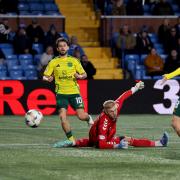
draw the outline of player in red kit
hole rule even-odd
[[[123,136],[119,137],[120,136],[115,136],[116,132],[116,124],[118,116],[120,113],[123,104],[125,100],[131,96],[136,92],[139,90],[144,88],[144,82],[140,81],[134,86],[130,90],[126,91],[115,100],[109,100],[104,102],[103,105],[103,110],[101,114],[99,115],[90,129],[89,134],[89,138],[84,138],[78,139],[74,142],[68,140],[64,141],[60,141],[56,143],[53,147],[69,147],[73,146],[78,147],[94,147],[102,149],[117,149],[115,148],[123,149],[127,149],[129,145],[130,146],[139,147],[162,147],[167,146],[169,138],[167,132],[165,132],[160,140],[154,141],[147,139],[138,139],[130,137]]]

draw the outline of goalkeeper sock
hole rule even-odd
[[[83,138],[76,140],[75,145],[78,147],[88,147],[89,145],[89,139],[87,138]]]
[[[74,142],[75,142],[75,139],[73,135],[72,136],[72,131],[70,131],[66,133],[67,138],[71,141]]]
[[[131,138],[130,143],[131,146],[138,147],[154,147],[155,146],[155,142],[148,139],[137,139]]]
[[[164,145],[159,141],[155,141],[155,146],[158,147],[162,147]]]

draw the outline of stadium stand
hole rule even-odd
[[[66,18],[65,25],[65,32],[58,32],[59,36],[63,36],[69,39],[73,36],[77,36],[82,52],[86,54],[97,70],[95,77],[95,79],[124,79],[124,71],[122,68],[131,72],[132,76],[137,79],[149,79],[152,77],[146,76],[146,70],[144,66],[144,60],[147,54],[140,54],[139,52],[135,52],[132,54],[125,54],[120,60],[122,64],[121,68],[117,68],[118,63],[119,61],[114,50],[115,46],[119,33],[120,32],[113,32],[111,37],[109,40],[109,47],[101,47],[100,36],[99,30],[101,25],[99,15],[103,14],[106,15],[111,15],[113,7],[112,6],[112,1],[108,0],[101,1],[103,3],[103,8],[99,3],[100,1],[94,0],[95,1],[81,0],[54,0],[19,0],[17,7],[19,15],[58,15],[62,13]],[[40,58],[45,48],[43,43],[32,43],[32,49],[37,53],[31,54],[22,54],[17,56],[15,53],[12,43],[11,43],[15,35],[15,33],[11,37],[10,42],[6,43],[1,43],[0,46],[2,50],[6,57],[5,63],[6,64],[2,66],[7,68],[2,70],[1,79],[7,78],[11,78],[13,73],[11,71],[13,66],[17,66],[22,69],[16,69],[20,72],[15,74],[13,78],[22,79],[37,79],[37,66],[40,62]],[[150,38],[153,43],[153,46],[164,60],[168,57],[167,52],[164,48],[163,44],[160,41],[157,32],[152,32],[148,34]],[[148,2],[143,5],[143,15],[152,15],[154,6]],[[179,15],[179,10],[178,1],[172,0],[167,0],[167,2],[170,2],[172,6],[173,12],[175,15]],[[30,73],[28,76],[25,70],[28,66]],[[124,0],[124,4],[126,5],[132,0]],[[138,32],[133,32],[134,37],[137,37]],[[70,49],[71,56],[74,53]],[[93,6],[92,2],[96,3]],[[102,12],[98,13],[100,9]],[[44,35],[46,36],[47,30]],[[20,70],[22,73],[21,75]]]

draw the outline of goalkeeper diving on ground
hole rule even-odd
[[[103,103],[103,109],[100,115],[97,117],[89,131],[89,137],[87,138],[81,138],[74,141],[67,140],[63,141],[59,141],[52,146],[57,148],[66,147],[93,147],[101,149],[127,149],[129,145],[130,146],[139,147],[164,147],[168,145],[169,137],[167,132],[164,132],[164,133],[160,139],[155,141],[147,139],[141,138],[139,139],[131,137],[123,136],[116,136],[116,125],[118,118],[119,115],[123,105],[124,101],[133,95],[138,91],[144,88],[144,82],[140,81],[137,84],[129,90],[126,91],[115,100],[108,100]]]

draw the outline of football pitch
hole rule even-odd
[[[117,135],[125,135],[140,138],[149,138],[153,140],[159,139],[162,135],[164,131],[168,131],[170,138],[170,142],[168,147],[162,148],[135,148],[131,147],[126,150],[102,150],[91,148],[52,148],[51,145],[58,140],[64,140],[65,136],[60,126],[60,123],[57,116],[46,116],[45,119],[38,128],[33,129],[26,126],[24,122],[24,118],[20,116],[0,116],[0,180],[79,180],[83,179],[88,180],[122,180],[159,179],[167,180],[180,178],[180,140],[173,130],[170,125],[171,116],[159,115],[121,115],[121,116],[117,124]],[[88,135],[88,128],[85,122],[78,121],[76,117],[72,116],[69,118],[76,138],[85,137]]]

